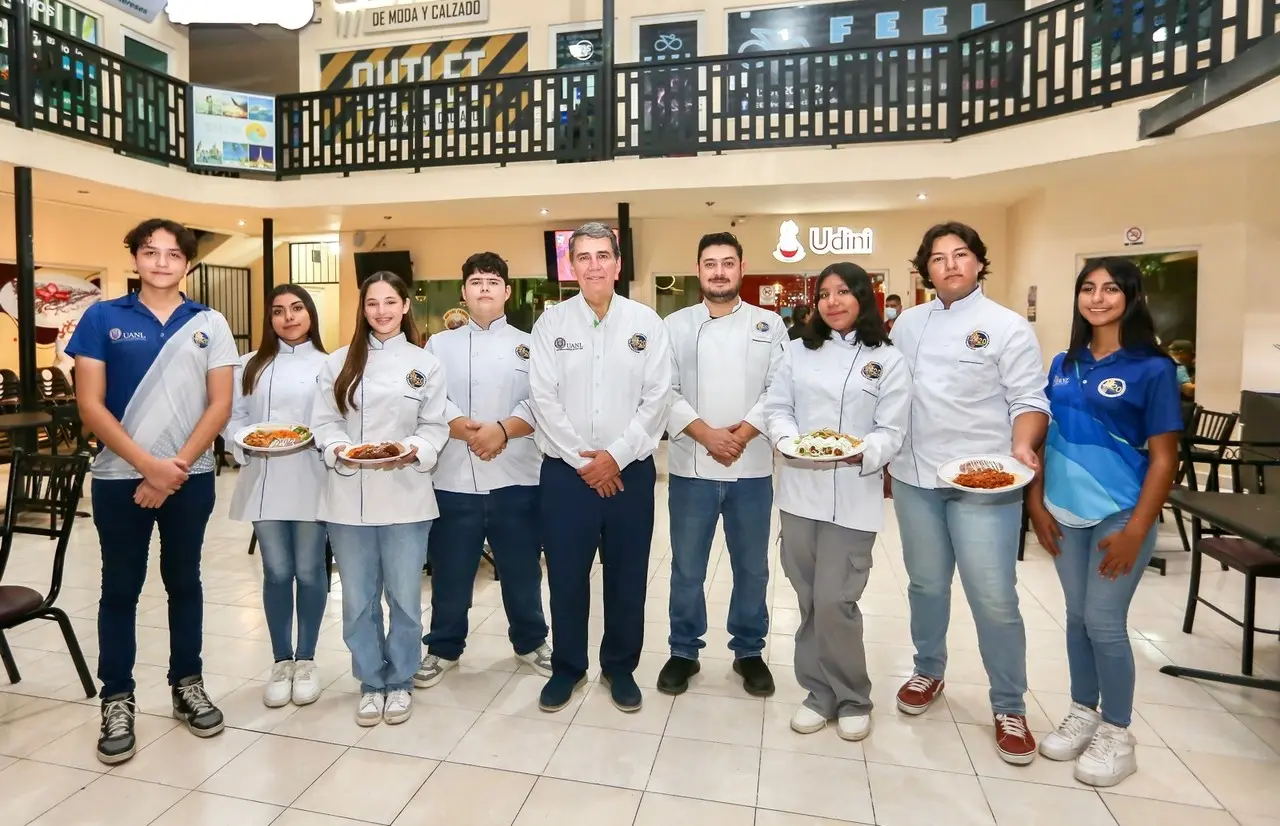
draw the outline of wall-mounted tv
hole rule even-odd
[[[544,236],[545,242],[548,279],[563,282],[575,282],[569,260],[569,240],[575,230],[547,230]],[[620,237],[617,228],[614,228],[615,237]]]
[[[357,285],[362,287],[365,281],[372,275],[380,271],[390,271],[400,276],[408,285],[413,283],[413,266],[410,253],[406,251],[372,251],[370,252],[355,252],[354,257],[357,279]]]

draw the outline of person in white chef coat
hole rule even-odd
[[[426,347],[443,365],[448,389],[447,417],[451,434],[433,477],[440,514],[433,527],[429,555],[432,573],[430,630],[422,642],[428,647],[414,680],[419,689],[434,686],[456,665],[465,648],[474,583],[486,539],[491,547],[499,579],[510,639],[515,655],[544,677],[551,677],[551,648],[546,644],[548,629],[541,602],[541,540],[539,528],[539,477],[542,458],[533,439],[535,419],[529,406],[530,335],[508,324],[504,307],[511,294],[507,263],[492,251],[471,255],[462,266],[463,296],[470,318],[464,326],[432,336]]]
[[[735,672],[742,677],[746,692],[754,696],[771,696],[776,686],[762,655],[769,626],[767,603],[769,537],[773,495],[773,450],[765,433],[764,396],[782,358],[788,332],[779,314],[743,302],[739,296],[743,273],[742,247],[735,235],[723,232],[705,235],[698,244],[698,268],[702,302],[666,317],[673,355],[674,391],[669,427],[669,506],[672,555],[669,605],[671,657],[659,673],[657,688],[667,694],[682,694],[699,668],[698,657],[707,628],[704,582],[717,523],[723,517],[733,584],[727,621]]]
[[[321,369],[312,421],[315,436],[329,470],[319,518],[326,522],[342,585],[344,639],[352,655],[353,675],[362,683],[356,721],[363,726],[403,723],[411,715],[413,679],[420,663],[422,627],[422,574],[431,522],[438,514],[430,473],[448,440],[445,379],[439,361],[422,347],[410,311],[408,286],[398,275],[378,271],[362,285],[356,330],[351,343],[332,354]],[[342,457],[347,448],[362,445],[396,444],[404,455],[377,465],[354,465]],[[391,624],[384,634],[382,606],[385,596]]]
[[[599,547],[603,573],[605,630],[599,653],[602,677],[617,708],[630,712],[640,710],[643,697],[633,676],[643,646],[645,601],[654,515],[655,466],[652,457],[666,425],[672,379],[670,347],[665,325],[652,309],[613,292],[622,267],[617,235],[601,223],[588,223],[574,232],[569,243],[570,264],[581,293],[546,311],[534,325],[530,375],[530,399],[537,426],[535,437],[545,456],[540,475],[543,542],[546,555],[554,640],[553,673],[541,692],[539,704],[544,711],[558,711],[570,703],[574,689],[586,679],[591,565]]]
[[[245,451],[233,441],[237,431],[262,423],[310,423],[318,375],[327,357],[312,296],[300,286],[285,283],[272,290],[263,327],[267,332],[258,351],[245,355],[237,368],[233,413],[224,435],[241,465],[230,509],[232,520],[252,522],[263,567],[263,605],[275,661],[262,698],[267,707],[310,704],[320,697],[320,687],[315,674],[315,651],[329,592],[325,561],[326,527],[317,520],[318,501],[324,489],[325,467],[313,444],[296,451],[274,455]],[[295,585],[297,630],[296,647],[294,637]]]
[[[1029,323],[1020,315],[986,298],[980,285],[990,267],[985,244],[974,228],[952,221],[932,227],[924,235],[913,262],[925,285],[936,290],[936,300],[904,311],[895,324],[892,338],[912,368],[914,383],[910,429],[900,454],[891,461],[892,490],[908,576],[912,636],[916,651],[913,675],[896,694],[899,711],[912,715],[923,714],[943,691],[952,581],[957,568],[976,626],[980,652],[988,676],[997,750],[1006,763],[1025,764],[1034,760],[1035,742],[1026,721],[1026,639],[1016,591],[1017,548],[1021,526],[1022,494],[971,494],[946,487],[938,478],[938,468],[950,460],[981,454],[1010,455],[1038,472],[1037,450],[1048,428],[1046,374],[1038,341]]]
[[[868,274],[856,264],[841,262],[829,266],[818,276],[814,298],[815,311],[799,340],[791,341],[764,404],[772,444],[817,430],[832,429],[863,441],[864,452],[850,459],[832,463],[783,458],[776,499],[781,515],[781,565],[796,592],[802,621],[795,635],[794,667],[798,683],[810,693],[792,716],[791,728],[804,735],[821,731],[834,718],[840,738],[853,741],[864,739],[871,731],[871,682],[867,672],[861,611],[857,604],[869,580],[875,540],[884,523],[883,467],[900,449],[908,424],[912,379],[904,358],[890,342]]]

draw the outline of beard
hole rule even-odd
[[[740,284],[738,285],[713,285],[703,289],[704,297],[713,302],[718,303],[724,303],[737,298],[740,292]]]

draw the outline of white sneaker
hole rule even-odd
[[[420,667],[413,677],[414,686],[418,688],[429,688],[439,683],[447,671],[457,666],[458,660],[448,660],[429,654],[422,659]]]
[[[1097,711],[1077,703],[1072,702],[1067,716],[1052,733],[1048,734],[1039,744],[1039,751],[1046,758],[1057,761],[1073,761],[1084,752],[1092,741],[1101,721]]]
[[[872,719],[870,714],[839,717],[837,729],[840,738],[849,741],[860,741],[868,736],[872,727]]]
[[[412,714],[412,694],[410,690],[400,689],[387,692],[383,714],[383,719],[387,724],[394,725],[402,723],[408,720]]]
[[[1087,749],[1077,758],[1074,771],[1075,778],[1084,784],[1096,787],[1110,787],[1118,784],[1136,771],[1135,740],[1127,729],[1102,722]]]
[[[270,708],[277,708],[289,704],[292,692],[295,664],[291,659],[275,663],[272,669],[271,675],[265,688],[263,699],[264,705]]]
[[[518,659],[530,665],[538,675],[548,678],[552,677],[552,649],[548,644],[544,643],[533,651],[522,655],[516,655]]]
[[[314,660],[300,660],[295,662],[292,690],[292,701],[295,705],[302,706],[310,704],[316,701],[320,695],[321,689],[315,674],[316,664]]]
[[[377,692],[366,692],[361,695],[356,716],[358,726],[369,727],[377,725],[383,718],[386,697],[381,693]]]
[[[828,722],[826,718],[806,706],[802,705],[797,708],[790,721],[791,728],[798,733],[805,734],[815,733],[825,728]]]

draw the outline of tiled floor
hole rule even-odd
[[[646,706],[635,716],[618,713],[595,681],[560,714],[543,714],[535,704],[542,681],[511,657],[498,589],[487,566],[477,579],[469,647],[462,666],[433,689],[416,692],[415,716],[404,726],[361,729],[353,721],[356,689],[340,634],[340,584],[335,582],[318,658],[327,691],[312,707],[267,710],[259,697],[271,659],[259,596],[260,560],[245,553],[250,529],[218,515],[210,525],[205,559],[206,681],[227,715],[228,730],[210,741],[197,740],[167,717],[165,597],[155,559],[139,612],[140,751],[132,761],[109,771],[94,760],[98,706],[84,697],[55,626],[36,624],[8,634],[24,678],[10,686],[0,674],[0,825],[346,826],[373,824],[664,826],[806,826],[849,822],[893,826],[1053,826],[1280,826],[1280,695],[1180,680],[1157,673],[1167,663],[1238,669],[1239,634],[1233,626],[1202,609],[1193,636],[1180,633],[1186,582],[1186,556],[1173,552],[1169,577],[1145,577],[1130,619],[1139,672],[1136,723],[1140,772],[1117,788],[1100,794],[1073,781],[1070,766],[1040,760],[1022,769],[1001,763],[994,750],[982,668],[972,622],[957,584],[946,700],[917,720],[898,715],[891,697],[912,665],[904,575],[896,529],[882,535],[865,599],[868,660],[875,682],[875,730],[862,744],[841,742],[832,729],[809,737],[793,734],[786,723],[801,693],[788,667],[797,618],[792,591],[774,563],[770,590],[773,624],[768,650],[780,690],[769,702],[746,697],[730,670],[725,618],[732,580],[720,538],[707,588],[710,624],[702,670],[689,693],[673,700],[652,690],[666,653],[669,550],[665,520],[666,484],[659,484],[660,520],[653,543],[645,648],[639,671]],[[1060,588],[1048,557],[1032,543],[1018,572],[1029,641],[1030,723],[1039,736],[1058,720],[1068,705]],[[96,536],[88,519],[77,525],[62,597],[93,666],[98,567]],[[19,540],[4,581],[45,585],[50,544]],[[1211,569],[1203,591],[1238,609],[1242,578]],[[1280,676],[1280,644],[1259,635],[1257,672]],[[1280,589],[1263,583],[1260,621],[1280,626]],[[218,482],[223,515],[236,477],[229,472]],[[603,634],[598,602],[591,621],[594,642]],[[1178,548],[1174,535],[1162,538],[1162,548]]]

